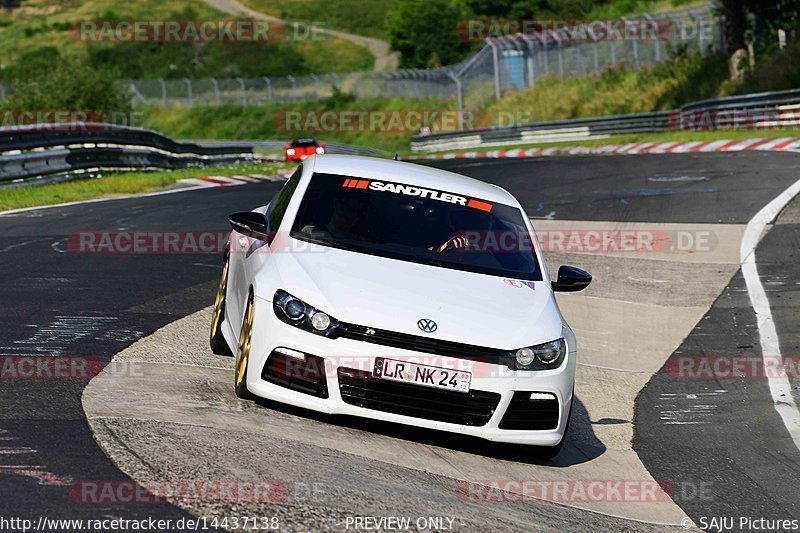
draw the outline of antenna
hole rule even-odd
[[[399,159],[399,153],[396,152],[394,158],[395,161],[398,161]]]

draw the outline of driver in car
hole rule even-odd
[[[301,231],[310,236],[324,239],[337,238],[352,238],[354,230],[356,230],[359,222],[364,218],[369,206],[367,198],[363,195],[348,191],[347,193],[335,195],[332,200],[332,210],[330,218],[325,224],[320,226],[313,224],[303,227]]]
[[[448,213],[447,218],[447,225],[453,233],[447,240],[440,244],[431,246],[428,249],[437,253],[441,253],[447,250],[457,250],[462,251],[471,245],[476,245],[478,244],[470,241],[469,234],[473,233],[480,228],[487,224],[483,216],[477,213],[473,213],[472,210],[460,209]]]

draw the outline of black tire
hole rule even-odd
[[[237,349],[236,358],[234,380],[235,393],[238,398],[248,400],[254,400],[255,396],[248,390],[246,380],[249,364],[249,355],[253,329],[254,317],[254,297],[252,291],[250,291],[242,322]]]
[[[213,353],[219,355],[231,357],[234,355],[223,335],[222,331],[222,327],[225,317],[225,302],[227,286],[229,262],[229,257],[226,253],[224,260],[223,266],[217,291],[215,301],[210,334],[210,346]]]

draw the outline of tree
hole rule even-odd
[[[470,44],[458,36],[457,30],[459,22],[465,15],[463,11],[449,0],[397,0],[387,14],[386,27],[390,43],[394,49],[400,51],[402,55],[401,65],[406,68],[435,67],[454,63],[460,60],[470,48]]]
[[[14,87],[14,91],[6,103],[9,109],[29,111],[83,111],[94,114],[108,116],[112,113],[130,111],[131,107],[130,99],[117,80],[119,76],[116,71],[108,69],[93,69],[82,60],[70,57],[61,57],[57,50],[51,47],[44,47],[27,56],[23,56],[11,74],[11,82]]]
[[[729,54],[733,54],[738,50],[745,48],[745,32],[747,28],[747,21],[745,7],[742,0],[723,0],[723,13],[725,21],[724,31],[727,50]]]

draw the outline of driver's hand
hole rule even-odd
[[[460,249],[464,248],[469,245],[467,237],[463,235],[455,235],[449,239],[444,243],[436,248],[435,250],[437,253],[441,253],[449,248],[456,249]]]

